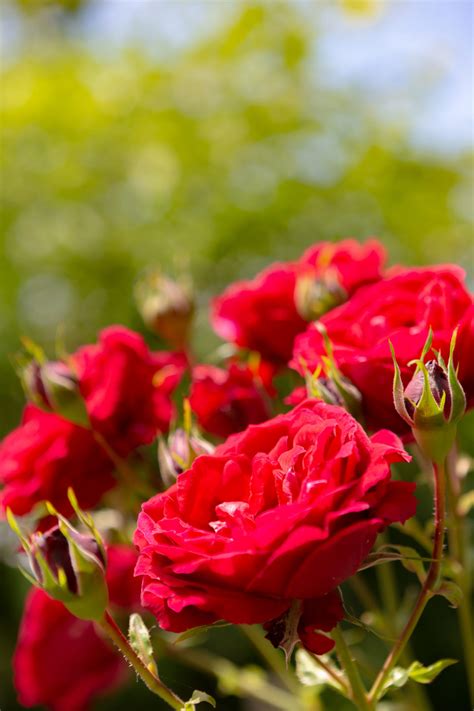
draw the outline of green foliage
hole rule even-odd
[[[138,49],[97,57],[44,31],[44,42],[5,67],[2,78],[2,242],[7,257],[0,282],[0,313],[2,326],[0,379],[7,399],[8,427],[18,415],[20,396],[12,383],[7,357],[16,350],[20,334],[28,334],[52,350],[60,325],[69,348],[93,338],[98,328],[115,321],[138,326],[132,295],[134,281],[142,269],[154,264],[176,274],[189,270],[199,291],[200,307],[196,330],[198,354],[206,355],[216,342],[205,322],[208,299],[233,278],[248,276],[273,259],[294,257],[315,240],[379,234],[395,260],[414,262],[462,259],[467,251],[470,227],[454,206],[462,202],[468,158],[443,160],[422,156],[409,149],[401,133],[376,125],[367,106],[356,96],[325,87],[312,51],[315,40],[296,10],[286,6],[240,6],[233,20],[213,36],[160,64]]]
[[[430,684],[443,670],[452,665],[457,663],[457,660],[451,659],[442,659],[428,666],[424,666],[418,661],[413,662],[407,670],[400,667],[395,667],[392,671],[385,686],[382,690],[381,697],[391,688],[400,688],[406,684],[410,679],[421,684]]]

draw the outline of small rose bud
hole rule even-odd
[[[185,429],[179,428],[170,434],[166,442],[163,437],[159,439],[158,446],[158,458],[162,479],[166,486],[171,486],[175,481],[178,475],[189,468],[196,457],[202,454],[211,454],[214,449],[213,445],[201,437],[192,433],[188,434]]]
[[[58,523],[44,533],[36,532],[28,539],[23,535],[11,511],[6,512],[11,527],[19,536],[29,561],[32,577],[25,573],[29,580],[53,598],[62,602],[72,614],[81,619],[90,620],[98,620],[103,616],[108,602],[108,592],[105,579],[106,557],[103,543],[92,522],[91,518],[80,512],[81,519],[88,529],[88,534],[81,533],[49,505],[49,512],[57,516]],[[73,498],[75,507],[77,502]]]
[[[323,325],[319,323],[317,327],[323,338],[325,346],[326,354],[322,359],[323,363],[315,372],[306,374],[306,384],[308,395],[322,399],[326,403],[343,407],[356,419],[361,420],[362,416],[361,406],[362,402],[362,397],[360,392],[347,377],[344,376],[338,367],[335,360],[331,342]],[[323,376],[320,375],[324,372]]]
[[[343,407],[355,417],[360,414],[361,400],[361,395],[358,389],[346,378],[342,374],[338,373],[336,377],[325,377],[314,379],[310,386],[313,396],[318,397],[326,403]]]
[[[416,441],[425,456],[435,462],[440,462],[446,457],[455,440],[458,423],[466,410],[466,398],[458,378],[453,359],[456,340],[456,330],[451,340],[448,364],[446,365],[441,355],[437,354],[437,360],[430,360],[425,364],[424,360],[432,346],[432,335],[430,331],[420,358],[409,364],[416,363],[415,373],[406,388],[403,387],[400,371],[392,345],[390,343],[394,365],[394,373],[393,392],[395,408],[400,416],[410,425]]]
[[[42,363],[32,359],[21,369],[20,375],[26,395],[32,402],[42,409],[53,412],[81,426],[88,426],[89,422],[85,403],[80,393],[78,379],[72,370],[67,364],[60,361]]]
[[[295,290],[295,303],[297,310],[301,317],[307,321],[313,321],[318,319],[328,311],[343,303],[347,300],[347,294],[339,282],[336,275],[329,270],[323,278],[316,276],[310,272],[303,273],[298,277]]]
[[[147,327],[154,333],[165,339],[175,348],[179,350],[185,349],[187,345],[194,312],[194,301],[191,291],[188,287],[173,280],[160,272],[152,272],[138,282],[135,291],[136,302],[139,311]]]
[[[430,360],[426,365],[430,390],[439,406],[444,394],[445,400],[445,406],[448,410],[451,405],[451,396],[447,372],[434,360]],[[405,405],[410,416],[413,417],[416,407],[419,403],[422,397],[425,379],[422,371],[418,370],[414,375],[404,391]]]

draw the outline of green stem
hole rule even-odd
[[[456,458],[456,452],[454,448],[447,461],[447,494],[450,522],[448,538],[452,556],[459,566],[459,571],[457,579],[463,594],[457,610],[464,652],[465,662],[472,706],[474,706],[474,652],[473,623],[471,611],[471,592],[469,560],[466,549],[465,519],[458,512],[458,502],[459,492],[456,486],[457,481],[455,468]]]
[[[278,676],[287,689],[295,695],[299,695],[300,691],[300,686],[291,669],[287,667],[282,654],[276,649],[272,645],[265,637],[260,627],[256,625],[239,625],[243,632],[255,648],[271,670]]]
[[[398,635],[396,620],[399,607],[396,580],[391,564],[377,566],[377,573],[383,605],[386,614],[380,616],[383,620],[384,630],[392,639],[396,639]],[[414,704],[414,708],[418,711],[430,711],[431,707],[425,690],[420,685],[409,679],[407,687]],[[410,642],[408,641],[400,656],[400,660],[404,667],[409,667],[414,660],[410,647]],[[388,544],[388,537],[385,533],[384,540]]]
[[[103,618],[97,622],[97,623],[122,654],[151,692],[158,696],[172,708],[178,711],[184,707],[184,702],[169,689],[160,680],[143,662],[133,649],[108,611],[106,611]]]
[[[345,672],[350,685],[351,700],[353,701],[359,711],[371,711],[372,707],[367,697],[367,692],[364,686],[356,663],[352,656],[349,648],[346,643],[340,627],[338,626],[330,633],[336,644],[336,650],[341,666]]]
[[[433,595],[439,579],[444,543],[446,484],[445,461],[438,464],[434,462],[435,486],[435,528],[432,557],[432,561],[427,575],[412,612],[399,638],[390,652],[369,693],[369,699],[371,703],[376,702],[382,692],[390,674],[404,650],[429,600]]]

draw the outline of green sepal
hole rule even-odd
[[[456,328],[451,339],[449,356],[447,369],[449,386],[451,393],[451,405],[450,420],[454,422],[458,422],[464,414],[467,406],[466,397],[457,375],[457,370],[454,366],[454,353],[458,329]]]
[[[396,412],[411,426],[413,421],[408,412],[406,407],[404,393],[404,387],[399,366],[396,357],[393,345],[389,339],[389,346],[391,353],[394,367],[393,388],[393,401]]]

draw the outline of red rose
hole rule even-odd
[[[216,332],[224,339],[245,348],[259,352],[263,358],[280,365],[288,363],[295,337],[305,329],[306,322],[298,313],[295,302],[295,290],[298,276],[311,274],[314,280],[328,280],[347,294],[351,294],[359,286],[380,278],[384,257],[383,247],[373,239],[362,246],[354,240],[348,240],[335,244],[323,242],[307,250],[299,261],[273,264],[250,281],[237,282],[228,287],[213,303],[212,323]]]
[[[231,434],[241,431],[249,424],[256,424],[269,418],[269,406],[259,377],[248,366],[231,363],[227,370],[208,365],[198,365],[193,370],[193,378],[190,396],[190,404],[193,411],[196,415],[200,426],[207,432],[224,438]]]
[[[416,512],[412,484],[390,481],[390,463],[409,459],[396,435],[384,431],[369,439],[357,422],[345,410],[309,399],[290,412],[234,435],[211,455],[197,458],[190,469],[179,475],[175,485],[143,504],[134,538],[140,552],[136,574],[142,576],[142,604],[153,612],[162,628],[177,631],[223,619],[235,623],[265,623],[285,613],[295,601],[303,600],[301,621],[305,630],[303,642],[314,650],[320,647],[317,637],[311,643],[311,627],[334,626],[334,598],[318,601],[356,571],[371,549],[378,533],[393,521],[403,521]],[[316,611],[327,605],[331,613],[324,626]]]
[[[316,277],[329,276],[333,279],[350,295],[363,285],[379,280],[382,275],[382,270],[386,257],[384,248],[377,240],[372,239],[362,244],[353,239],[348,239],[337,243],[322,242],[311,247],[305,251],[298,264],[311,267]]]
[[[108,641],[104,640],[92,623],[77,619],[59,602],[52,599],[40,589],[33,588],[27,598],[13,662],[15,683],[20,703],[26,707],[41,705],[56,711],[85,711],[94,697],[99,694],[116,688],[127,676],[127,666]],[[136,609],[139,603],[137,586],[133,578],[133,567],[136,561],[136,552],[130,547],[121,545],[108,547],[107,581],[112,604],[127,610]]]
[[[113,326],[101,331],[98,344],[81,347],[72,358],[79,380],[79,384],[93,428],[103,436],[115,451],[125,456],[139,446],[150,443],[158,432],[167,431],[174,412],[171,396],[186,366],[185,355],[165,352],[151,353],[140,335],[121,326]]]
[[[36,504],[48,500],[62,513],[69,515],[72,511],[67,495],[67,488],[72,486],[82,508],[89,509],[97,504],[105,492],[115,486],[112,463],[95,440],[91,431],[65,420],[53,413],[47,413],[29,404],[25,409],[22,424],[6,437],[0,445],[0,482],[4,485],[0,495],[0,504],[3,509],[10,507],[14,514],[23,515],[31,511]]]
[[[454,359],[459,365],[459,376],[469,403],[474,397],[474,368],[472,356],[474,341],[473,301],[464,284],[464,272],[455,265],[416,269],[392,270],[392,275],[376,284],[360,290],[345,304],[325,315],[320,321],[326,329],[332,344],[336,363],[342,372],[361,392],[363,399],[363,410],[369,428],[375,430],[381,427],[387,427],[399,433],[407,432],[407,426],[394,409],[392,392],[393,364],[389,346],[389,339],[393,344],[405,386],[410,381],[415,367],[407,365],[412,360],[419,357],[431,326],[433,333],[432,358],[436,349],[447,359],[451,337],[456,326],[460,325]],[[313,323],[296,339],[292,366],[302,374],[305,367],[312,371],[322,364],[322,357],[326,355],[323,338]]]

